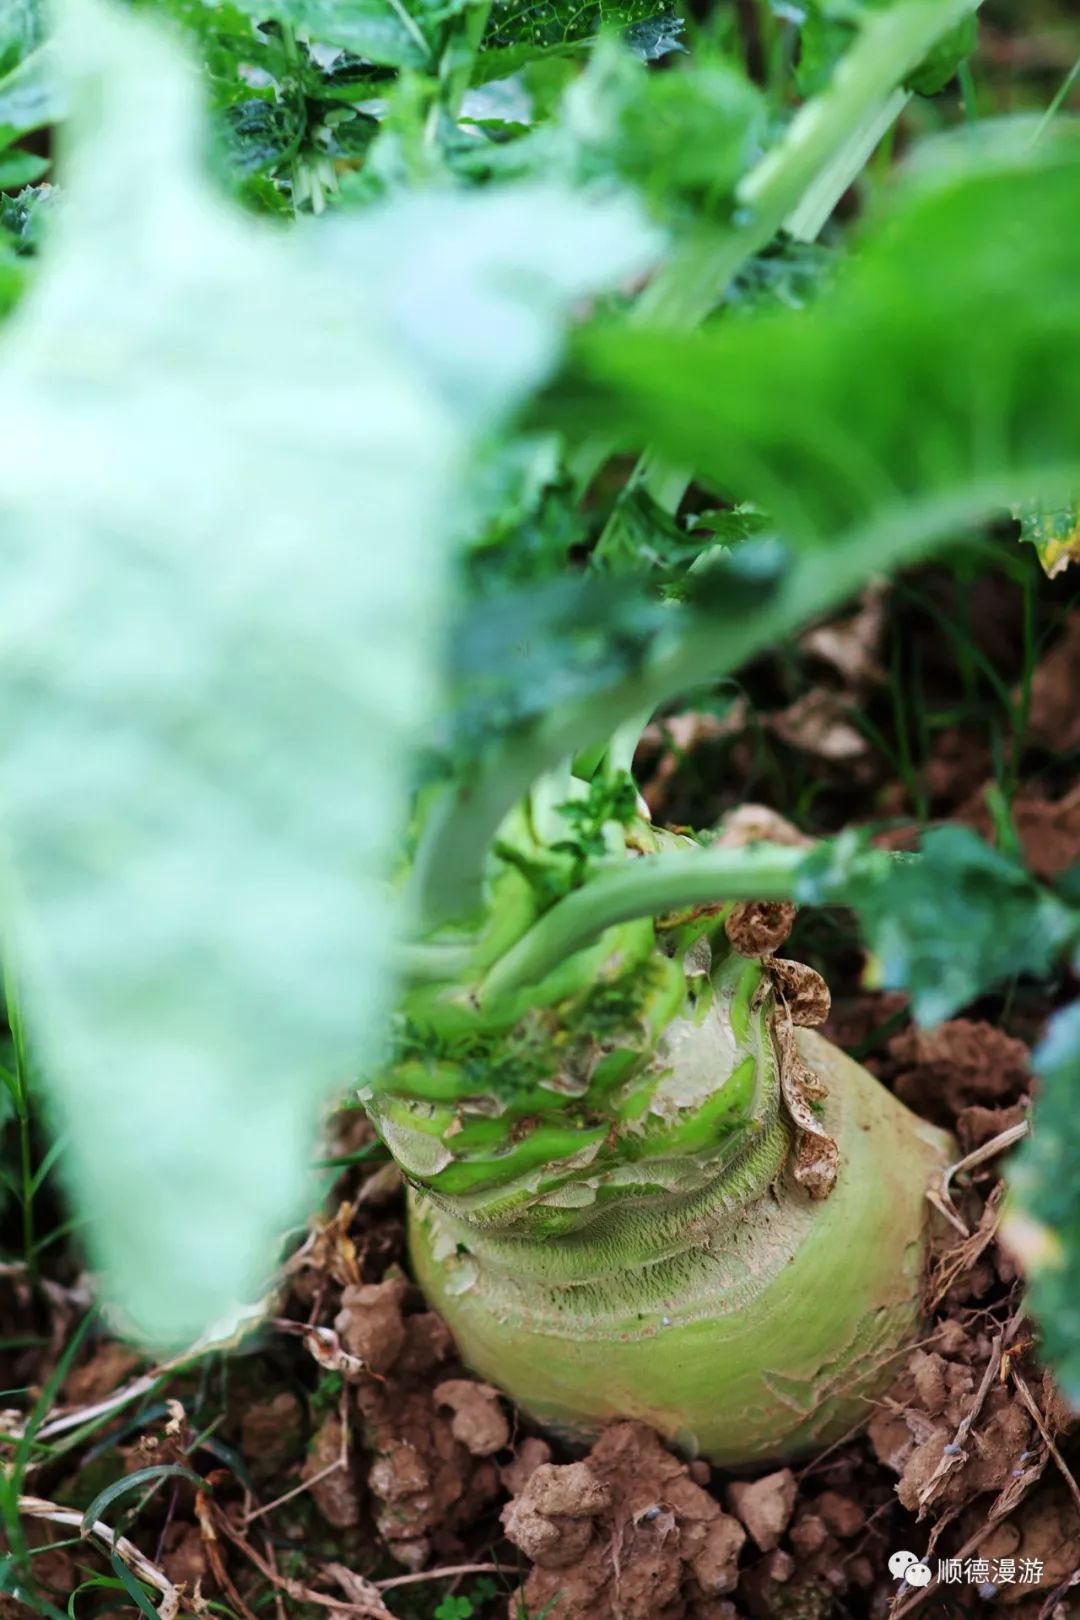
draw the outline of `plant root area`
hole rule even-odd
[[[0,1269],[0,1455],[4,1532],[20,1578],[19,1594],[0,1597],[1,1615],[131,1613],[362,1619],[751,1620],[1007,1614],[1013,1620],[1061,1620],[1080,1613],[1080,1424],[1042,1366],[1016,1260],[1000,1241],[1007,1151],[1025,1130],[1033,1088],[1030,1055],[1052,1011],[1076,993],[1065,968],[1054,981],[1016,981],[934,1030],[915,1027],[902,997],[879,991],[851,919],[840,912],[800,915],[789,950],[825,975],[834,997],[826,1033],[920,1113],[955,1132],[961,1162],[936,1199],[923,1331],[863,1429],[821,1455],[765,1474],[723,1472],[673,1452],[641,1423],[616,1423],[586,1452],[556,1444],[458,1363],[450,1337],[406,1274],[401,1182],[359,1110],[345,1109],[330,1122],[325,1205],[291,1249],[270,1314],[243,1340],[170,1366],[153,1366],[108,1333],[70,1235],[43,1249],[37,1273],[17,1261]],[[656,720],[638,752],[637,775],[657,821],[706,827],[743,802],[769,806],[814,836],[871,824],[880,843],[916,848],[922,828],[952,819],[999,838],[1003,802],[1033,871],[1052,878],[1080,859],[1080,617],[1071,580],[1043,581],[1019,563],[971,582],[941,568],[881,587],[700,703]],[[929,1567],[928,1584],[906,1583],[890,1567],[904,1551]]]

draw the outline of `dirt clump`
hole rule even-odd
[[[988,1106],[1013,1101],[1030,1088],[1029,1048],[990,1023],[958,1018],[931,1029],[909,1028],[890,1038],[887,1053],[895,1071],[894,1090],[912,1110],[950,1127],[973,1105]]]
[[[731,1510],[746,1528],[759,1549],[764,1552],[774,1550],[790,1520],[796,1497],[796,1481],[790,1469],[784,1469],[752,1482],[735,1482],[728,1487],[727,1500]]]
[[[176,1522],[167,1527],[164,1534],[160,1566],[167,1577],[175,1585],[184,1587],[189,1594],[198,1589],[205,1593],[214,1583],[204,1540],[198,1527],[190,1523]]]
[[[359,1523],[361,1518],[361,1494],[345,1439],[342,1422],[338,1414],[331,1414],[324,1419],[313,1436],[300,1476],[308,1485],[312,1499],[318,1511],[328,1524],[337,1529],[348,1529]]]
[[[990,1564],[991,1579],[1004,1566],[1011,1579],[993,1582],[994,1602],[1012,1609],[1039,1592],[1044,1599],[1046,1594],[1071,1583],[1077,1567],[1078,1544],[1080,1540],[1080,1517],[1075,1503],[1062,1485],[1051,1485],[1022,1505],[1013,1518],[995,1527],[979,1544],[976,1556]],[[1018,1573],[1024,1576],[1022,1584],[1017,1579]]]
[[[251,1405],[244,1414],[241,1427],[241,1442],[244,1457],[254,1471],[268,1472],[280,1467],[298,1447],[303,1431],[303,1414],[301,1403],[291,1392],[282,1391],[267,1401]]]
[[[1080,786],[1058,799],[1051,799],[1036,791],[1024,790],[1013,796],[1010,809],[1025,864],[1035,877],[1047,882],[1058,878],[1080,859]],[[984,793],[980,792],[956,812],[955,819],[970,827],[990,843],[995,843],[993,820]]]
[[[556,1606],[560,1620],[726,1620],[736,1612],[724,1598],[739,1582],[739,1556],[746,1542],[746,1531],[691,1474],[689,1467],[667,1451],[655,1433],[642,1424],[628,1421],[606,1429],[586,1460],[564,1465],[541,1464],[502,1514],[506,1536],[534,1562],[521,1592],[511,1600],[510,1614],[536,1616]]]
[[[1080,612],[1074,611],[1067,615],[1063,634],[1033,671],[1029,696],[1028,731],[1033,738],[1055,753],[1070,752],[1080,747],[1080,710],[1076,702],[1076,693],[1080,686]]]
[[[439,1371],[453,1372],[450,1335],[439,1317],[428,1311],[407,1315],[403,1309],[410,1289],[403,1279],[392,1277],[378,1285],[346,1290],[337,1331],[370,1368],[373,1355],[380,1369],[357,1374],[354,1397],[363,1449],[369,1459],[366,1480],[375,1526],[392,1556],[411,1570],[421,1569],[433,1554],[448,1555],[460,1550],[459,1530],[472,1524],[498,1492],[498,1474],[489,1455],[509,1443],[509,1426],[491,1387],[458,1377],[436,1378]]]
[[[452,1411],[451,1432],[474,1456],[487,1457],[506,1448],[510,1441],[510,1426],[502,1406],[498,1391],[491,1386],[468,1379],[445,1380],[434,1389],[435,1406]]]
[[[392,1276],[377,1284],[362,1284],[346,1287],[341,1296],[341,1307],[333,1325],[347,1351],[361,1362],[366,1370],[376,1375],[388,1372],[405,1347],[406,1335],[402,1307],[408,1292],[408,1284],[404,1277]]]

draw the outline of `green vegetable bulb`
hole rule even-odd
[[[806,1025],[825,1017],[828,994],[815,973],[774,955],[790,924],[790,907],[707,907],[619,924],[529,987],[489,1002],[480,981],[415,988],[405,1001],[395,1059],[367,1092],[368,1107],[410,1184],[410,1246],[416,1277],[453,1332],[465,1362],[550,1429],[583,1439],[617,1416],[643,1418],[686,1449],[732,1465],[790,1457],[826,1444],[862,1420],[893,1374],[897,1351],[917,1333],[930,1175],[947,1157],[948,1138],[914,1117],[868,1073]],[[489,927],[479,954],[496,960],[531,922],[562,861],[581,859],[530,836],[523,813],[490,890]],[[604,826],[604,864],[692,844],[634,821]]]

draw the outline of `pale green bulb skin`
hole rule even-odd
[[[613,1418],[642,1418],[687,1452],[728,1467],[787,1460],[818,1450],[868,1420],[871,1405],[896,1375],[899,1353],[917,1336],[930,1207],[924,1194],[932,1176],[949,1158],[951,1139],[914,1116],[861,1067],[820,1036],[799,1031],[801,1055],[830,1088],[821,1121],[839,1145],[837,1184],[828,1198],[815,1202],[794,1182],[787,1156],[789,1126],[778,1119],[750,1155],[743,1174],[724,1174],[705,1194],[652,1194],[605,1212],[566,1237],[494,1239],[414,1193],[409,1217],[413,1269],[431,1304],[445,1317],[467,1366],[508,1394],[539,1423],[572,1438],[587,1439]]]

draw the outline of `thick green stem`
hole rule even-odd
[[[643,856],[633,861],[622,861],[595,877],[554,906],[494,965],[477,991],[479,1005],[489,1004],[527,984],[539,982],[554,966],[599,937],[608,928],[639,917],[661,916],[690,907],[742,900],[774,901],[795,899],[807,859],[805,848],[758,844],[749,846]],[[864,860],[853,864],[852,881],[879,876],[890,860],[882,851],[868,851]]]
[[[473,4],[467,6],[463,18],[454,18],[450,26],[450,34],[439,64],[439,73],[442,105],[451,117],[457,118],[466,93],[469,87],[477,54],[480,48],[490,15],[492,0],[474,0]]]

